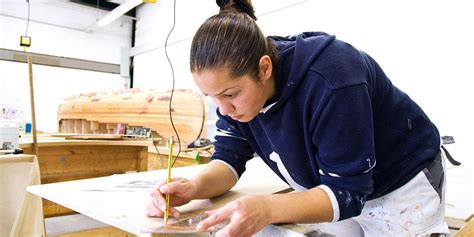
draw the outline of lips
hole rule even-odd
[[[242,115],[237,115],[239,116],[231,115],[230,115],[233,120],[239,120],[244,116]]]

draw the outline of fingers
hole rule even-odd
[[[262,209],[256,208],[256,204],[260,204],[261,199],[254,197],[249,197],[245,198],[241,198],[229,203],[223,207],[211,212],[208,212],[209,217],[200,222],[196,228],[199,231],[209,230],[212,227],[219,229],[214,236],[220,237],[221,236],[233,237],[242,236],[250,236],[261,230],[264,226],[268,224],[267,219],[260,211]]]
[[[178,195],[180,191],[182,191],[184,186],[182,184],[184,179],[177,177],[179,178],[173,178],[171,183],[166,184],[166,180],[159,181],[152,191],[150,195],[152,198],[147,207],[147,215],[151,217],[158,216],[163,216],[166,208],[166,199],[165,194]],[[179,217],[179,211],[170,205],[169,214],[174,217]],[[173,202],[176,199],[172,198]]]
[[[164,214],[164,213],[157,203],[156,199],[151,199],[147,206],[147,216],[152,217],[156,217],[163,216]]]
[[[177,187],[176,186],[175,181],[170,182],[172,183],[167,184],[166,181],[160,181],[155,187],[152,191],[150,195],[152,198],[156,200],[154,204],[158,207],[162,207],[162,210],[164,210],[164,206],[166,202],[164,194],[173,194],[181,188]]]
[[[176,208],[172,207],[170,207],[169,212],[170,212],[169,214],[175,218],[178,218],[179,217],[180,213]]]
[[[215,235],[217,237],[221,236],[225,237],[232,236],[250,236],[245,234],[240,233],[241,228],[242,230],[241,221],[237,220],[240,218],[233,218],[233,214],[231,210],[226,208],[222,208],[214,211],[206,212],[209,216],[209,217],[199,223],[196,227],[196,231],[204,231],[214,226],[218,226],[221,227],[225,225],[225,227],[218,231]]]
[[[166,202],[161,202],[156,199],[152,199],[149,203],[147,207],[147,216],[152,217],[160,217],[164,216],[164,211],[166,208]],[[169,213],[169,215],[175,217],[175,218],[179,217],[180,213],[179,212],[176,208],[170,206]]]
[[[165,181],[160,181],[151,192],[151,196],[154,197],[158,196],[162,196],[162,194],[178,194],[182,193],[186,191],[189,184],[184,179],[177,177],[179,178],[172,178],[171,182],[169,184]]]
[[[217,232],[215,236],[217,237],[240,236],[250,236],[250,234],[245,233],[245,229],[244,231],[240,231],[240,230],[242,226],[234,221],[231,221],[222,229]]]
[[[160,192],[159,188],[165,184],[166,184],[166,180],[161,180],[163,181],[158,182],[152,190],[151,194],[149,195],[154,198],[161,197],[162,197],[162,193]]]
[[[152,199],[150,204],[152,204],[148,206],[154,207],[159,209],[164,210],[166,205],[166,201],[165,197],[159,190],[159,188],[155,188],[152,192],[151,195]]]
[[[179,195],[184,193],[188,191],[190,185],[188,181],[184,179],[180,178],[175,178],[177,179],[173,179],[170,183],[159,186],[159,191],[163,194],[170,194]]]
[[[223,208],[213,211],[206,212],[209,216],[205,219],[200,222],[195,228],[199,231],[204,231],[210,228],[211,227],[228,220],[228,216],[229,214],[227,210]]]

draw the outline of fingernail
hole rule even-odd
[[[196,230],[199,231],[204,231],[203,225],[202,224],[198,224],[196,227]]]
[[[172,216],[176,218],[180,217],[179,216],[179,212],[175,212],[171,214],[173,215]]]
[[[161,187],[160,188],[160,192],[165,193],[169,191],[169,188],[167,186],[163,186]]]

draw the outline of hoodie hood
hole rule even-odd
[[[266,113],[270,113],[282,105],[294,92],[305,76],[309,67],[321,53],[336,37],[322,32],[305,32],[297,35],[288,37],[274,36],[270,36],[277,48],[278,54],[278,66],[275,79],[276,81],[276,93],[275,98],[271,101],[267,102],[266,107],[262,110]]]

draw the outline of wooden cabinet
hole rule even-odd
[[[44,136],[38,138],[38,159],[42,184],[107,176],[115,174],[122,174],[128,172],[148,171],[148,146],[152,145],[151,140],[66,140],[62,138],[55,138]],[[49,201],[43,199],[43,207],[45,217],[55,216],[74,213],[72,211]],[[20,146],[26,155],[32,152],[32,142],[28,139],[21,139]]]

